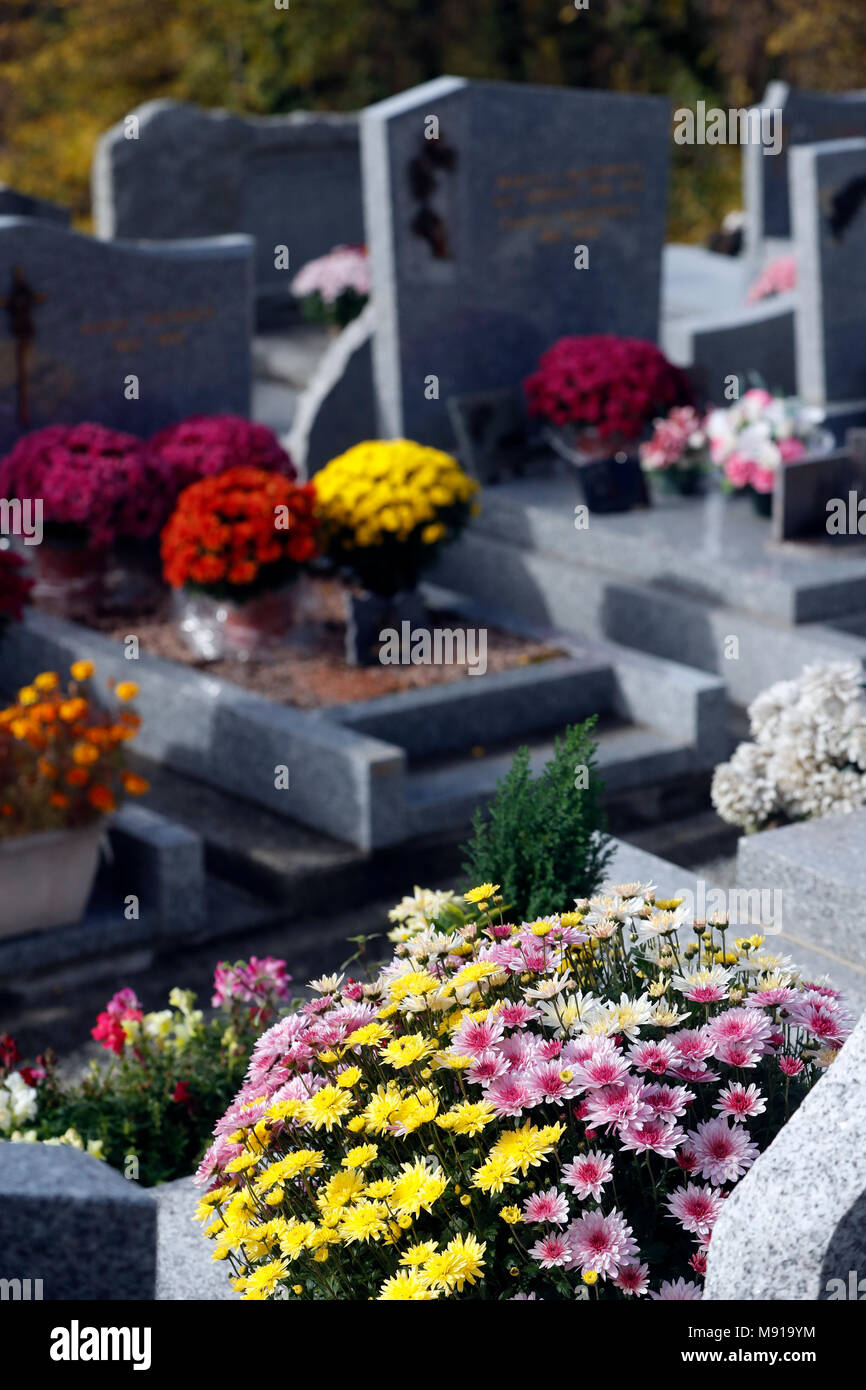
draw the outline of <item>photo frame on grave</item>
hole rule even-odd
[[[522,388],[516,387],[469,393],[448,398],[446,406],[455,437],[457,455],[461,464],[471,476],[483,486],[530,474],[536,475],[550,466],[548,451],[538,431],[533,429],[527,414]]]
[[[826,453],[809,456],[781,468],[772,501],[772,540],[777,541],[819,539],[839,545],[863,540],[866,535],[866,429],[852,429],[847,432],[845,446]],[[848,515],[854,518],[856,524],[841,531],[828,530],[828,503],[834,499],[841,500]],[[859,531],[856,522],[863,501],[864,531]]]

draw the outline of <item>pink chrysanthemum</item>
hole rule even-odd
[[[682,1225],[685,1230],[702,1236],[711,1231],[721,1209],[723,1198],[721,1192],[711,1187],[690,1183],[684,1187],[675,1190],[666,1204],[673,1217]]]
[[[451,1051],[456,1056],[469,1056],[474,1058],[493,1047],[502,1037],[504,1032],[504,1023],[494,1016],[480,1021],[469,1018],[463,1020],[453,1037]]]
[[[524,1109],[528,1107],[531,1101],[530,1088],[517,1076],[512,1073],[506,1076],[499,1077],[490,1085],[485,1097],[494,1107],[497,1114],[516,1117],[521,1115]]]
[[[786,1076],[793,1077],[797,1077],[804,1069],[804,1063],[796,1057],[786,1055],[779,1058],[779,1068]]]
[[[673,1301],[700,1300],[702,1296],[701,1287],[697,1284],[681,1277],[674,1281],[664,1281],[658,1291],[650,1291],[649,1298],[656,1301]]]
[[[545,1191],[533,1194],[525,1201],[523,1209],[523,1218],[526,1223],[550,1223],[556,1225],[566,1225],[569,1217],[567,1198],[554,1187]]]
[[[646,1292],[648,1285],[648,1267],[644,1264],[629,1262],[620,1267],[613,1281],[616,1287],[628,1295],[640,1296]]]
[[[575,1220],[567,1230],[574,1263],[580,1266],[582,1271],[594,1270],[603,1277],[613,1277],[617,1274],[619,1267],[638,1253],[638,1248],[632,1237],[632,1231],[621,1214],[615,1210],[605,1216],[599,1211],[589,1212]]]
[[[758,1146],[751,1142],[743,1125],[731,1125],[723,1115],[714,1119],[700,1123],[695,1131],[687,1136],[695,1151],[702,1177],[715,1184],[735,1181],[752,1165],[758,1154]]]
[[[531,1258],[537,1261],[542,1268],[569,1267],[573,1261],[571,1247],[565,1235],[558,1233],[550,1233],[537,1242],[528,1252]]]
[[[734,1082],[720,1092],[713,1108],[725,1114],[736,1122],[743,1122],[746,1118],[762,1114],[766,1109],[766,1103],[757,1086],[753,1084],[747,1087],[738,1082]]]
[[[613,1158],[597,1150],[591,1150],[586,1154],[578,1157],[562,1169],[562,1179],[575,1193],[579,1200],[583,1201],[591,1196],[597,1201],[601,1200],[603,1185],[610,1180],[613,1168]]]

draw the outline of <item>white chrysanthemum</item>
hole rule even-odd
[[[751,829],[761,826],[771,817],[776,809],[776,796],[773,784],[767,774],[768,752],[757,745],[744,743],[738,747],[729,762],[720,765],[715,769],[711,791],[713,805],[722,819],[731,824]]]
[[[712,792],[713,803],[724,820],[749,830],[759,828],[775,815],[793,820],[833,813],[847,813],[866,804],[866,709],[862,668],[853,661],[808,666],[798,680],[778,682],[758,696],[748,710],[754,743],[740,745],[731,760],[715,769]]]

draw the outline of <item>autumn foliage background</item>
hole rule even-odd
[[[143,100],[165,97],[266,115],[295,109],[352,110],[440,74],[667,94],[680,106],[704,98],[713,104],[740,106],[760,97],[768,80],[778,77],[800,86],[836,90],[862,86],[866,55],[862,0],[590,0],[582,11],[570,0],[351,0],[290,0],[290,9],[280,9],[270,0],[0,0],[0,179],[26,192],[57,199],[72,206],[78,226],[88,226],[90,160],[96,137]],[[675,239],[702,239],[740,199],[740,151],[730,147],[673,147],[674,175],[670,235]]]

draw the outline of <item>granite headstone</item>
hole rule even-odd
[[[862,1019],[827,1072],[728,1196],[713,1230],[703,1299],[707,1301],[834,1301],[862,1298],[866,1285],[857,1286],[866,1274],[866,1093],[862,1081],[866,1052],[866,1020]]]
[[[796,148],[790,154],[791,193],[799,281],[795,321],[798,391],[807,404],[827,408],[828,426],[840,437],[841,429],[866,419],[866,336],[862,330],[866,307],[866,138],[825,142]]]
[[[541,353],[562,335],[606,332],[656,339],[670,141],[668,102],[659,98],[444,77],[366,109],[360,116],[365,218],[377,312],[373,362],[382,434],[403,435],[446,449],[454,442],[446,404],[450,397],[517,385],[534,367]]]
[[[70,219],[69,209],[57,203],[22,193],[5,185],[0,184],[0,217],[10,216],[39,218],[68,227]]]
[[[8,449],[20,433],[50,424],[90,420],[145,436],[192,413],[248,413],[250,393],[250,343],[252,328],[252,240],[247,237],[218,237],[170,244],[103,243],[40,220],[0,217],[0,450]]]
[[[866,91],[832,93],[794,89],[784,82],[771,82],[758,106],[761,110],[782,112],[782,148],[778,154],[766,154],[759,142],[744,145],[744,191],[747,214],[747,238],[749,252],[759,252],[765,239],[785,239],[792,235],[789,181],[789,152],[793,146],[866,135]]]
[[[296,112],[284,116],[242,117],[224,110],[207,110],[188,104],[159,99],[144,104],[100,137],[91,174],[95,230],[100,238],[183,238],[235,233],[251,234],[256,240],[255,282],[259,320],[274,323],[282,311],[294,311],[288,283],[305,262],[341,244],[363,241],[358,123],[356,115]],[[278,264],[277,247],[288,248],[288,265]]]
[[[51,1300],[152,1300],[156,1294],[157,1208],[154,1197],[104,1162],[72,1147],[4,1141],[0,1145],[0,1280],[29,1282],[29,1295]],[[35,1281],[42,1282],[34,1296]],[[13,1296],[21,1296],[15,1283]]]

